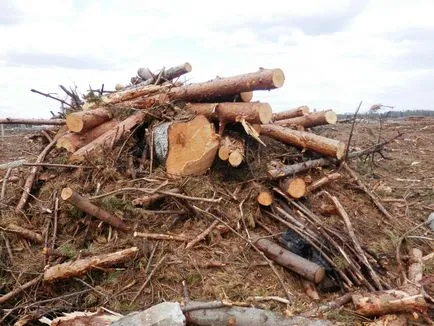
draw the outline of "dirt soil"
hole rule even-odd
[[[118,232],[86,216],[72,206],[61,201],[55,247],[70,260],[136,246],[141,249],[144,255],[117,268],[107,268],[89,272],[82,277],[35,287],[5,305],[3,315],[10,314],[5,320],[12,324],[21,315],[27,313],[55,316],[58,311],[71,311],[104,307],[123,314],[142,309],[163,301],[180,301],[184,299],[182,281],[185,280],[191,299],[207,301],[221,299],[245,303],[250,296],[286,296],[280,284],[265,261],[241,239],[227,230],[216,230],[192,249],[186,251],[181,242],[145,240]],[[394,220],[387,220],[349,176],[325,187],[327,191],[338,197],[349,214],[358,238],[362,244],[381,258],[381,264],[392,285],[399,285],[399,276],[395,256],[396,243],[404,232],[424,221],[434,209],[434,120],[426,118],[419,121],[385,121],[380,129],[379,121],[359,122],[354,130],[352,150],[364,149],[377,143],[380,131],[382,140],[391,138],[399,132],[404,134],[386,146],[382,155],[350,161],[350,166],[357,171],[368,188],[378,195],[384,205],[394,215]],[[165,178],[158,166],[151,176],[146,173],[136,176],[151,178],[147,180],[128,181],[120,175],[127,173],[127,162],[120,158],[125,170],[119,171],[107,164],[103,169],[97,159],[86,163],[99,167],[95,172],[77,171],[48,168],[41,172],[34,194],[38,199],[32,199],[26,212],[15,214],[13,210],[21,194],[21,183],[8,182],[5,199],[0,205],[3,226],[10,222],[41,232],[50,243],[53,227],[52,218],[53,200],[66,185],[86,194],[102,194],[121,187],[149,187],[154,183],[157,187]],[[218,210],[241,234],[247,228],[263,234],[267,234],[255,221],[265,224],[274,232],[286,231],[261,212],[254,203],[249,181],[262,176],[264,163],[257,160],[238,169],[232,169],[218,162],[206,176],[170,181],[165,190],[180,186],[189,196],[223,198]],[[131,204],[132,195],[121,194],[98,199],[99,205],[121,217],[139,231],[194,236],[203,231],[212,221],[204,216],[191,213],[191,204],[216,213],[210,204],[182,200],[164,201],[152,209],[135,208]],[[11,234],[2,231],[0,238],[0,294],[4,294],[40,274],[46,265],[62,261],[61,258],[44,256],[41,245],[31,244]],[[288,306],[277,302],[255,303],[256,307],[277,310],[287,314],[296,314],[316,306],[315,302],[305,295],[298,276],[280,267],[276,267],[292,295],[293,304]],[[23,158],[33,161],[44,146],[41,140],[31,140],[28,134],[11,134],[0,142],[0,164]],[[256,144],[250,147],[251,155],[291,161],[303,155],[290,147],[274,144],[279,150],[257,149]],[[319,207],[328,200],[320,193],[314,193],[301,201],[328,223],[345,231],[345,226],[338,215],[322,216]],[[327,313],[327,318],[345,325],[361,324],[367,321],[347,308]],[[340,124],[315,129],[321,134],[347,142],[351,124]],[[147,267],[149,254],[155,249],[152,266],[166,255],[164,261],[135,302],[131,302],[149,274]],[[420,237],[407,240],[408,247],[421,247],[425,256],[434,250],[434,244]],[[311,170],[310,177],[315,180],[333,168]],[[326,302],[343,293],[321,293],[321,301]],[[64,157],[55,152],[49,162],[65,163]],[[432,275],[434,267],[432,260],[425,265],[424,275]],[[425,229],[414,234],[432,238],[433,233]],[[114,155],[107,153],[103,156],[105,161],[114,160]],[[12,176],[19,176],[19,169],[14,169]],[[0,169],[0,180],[6,171]],[[24,168],[22,173],[27,174],[30,169]]]

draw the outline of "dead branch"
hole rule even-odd
[[[12,223],[9,223],[6,227],[2,228],[1,226],[0,230],[1,228],[3,231],[16,234],[23,238],[31,241],[38,244],[43,244],[44,242],[43,236],[33,231],[19,226]]]
[[[186,245],[185,249],[189,249],[202,240],[219,224],[219,220],[215,220],[212,224],[201,233],[198,235]]]
[[[41,280],[43,275],[41,275],[22,285],[10,292],[0,297],[0,305],[4,304],[6,302],[11,299],[12,299],[22,292],[35,285]]]
[[[4,199],[5,194],[6,190],[6,186],[12,170],[12,168],[8,168],[6,173],[4,177],[2,182],[2,186],[0,196],[0,201]]]
[[[148,239],[159,240],[168,240],[185,242],[189,240],[189,239],[183,236],[178,235],[158,234],[152,233],[134,232],[134,237],[140,237]]]
[[[285,165],[281,167],[277,167],[270,169],[267,173],[270,179],[275,179],[282,178],[288,176],[292,176],[298,173],[301,173],[317,167],[327,166],[331,164],[330,160],[323,158],[320,159],[312,160],[290,165]]]

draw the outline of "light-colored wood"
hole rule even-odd
[[[309,110],[308,106],[301,106],[296,108],[285,111],[273,113],[273,117],[272,120],[275,121],[293,118],[306,115],[309,114],[310,110]]]
[[[311,160],[303,162],[290,165],[286,165],[274,166],[268,170],[267,174],[269,178],[273,180],[285,177],[290,176],[307,171],[314,168],[330,165],[331,163],[329,159],[320,158],[322,159]]]
[[[323,177],[324,178],[319,179],[315,181],[307,187],[307,192],[311,192],[316,190],[333,181],[334,181],[338,180],[341,176],[341,174],[336,172],[337,173],[332,173]]]
[[[48,282],[58,281],[56,280],[66,279],[82,275],[93,269],[111,266],[125,262],[136,258],[139,254],[139,249],[136,247],[132,247],[127,249],[121,250],[113,253],[98,255],[56,265],[49,267],[44,273],[44,280]]]
[[[280,189],[291,196],[293,198],[298,199],[302,197],[306,194],[306,184],[303,178],[295,177],[297,178],[289,178],[281,181],[279,185]]]
[[[140,237],[148,239],[159,240],[171,240],[176,241],[185,242],[189,240],[187,237],[178,235],[162,234],[149,233],[139,232],[134,232],[134,237]]]
[[[73,112],[66,116],[66,122],[68,129],[72,132],[82,132],[93,128],[111,119],[113,115],[109,111],[103,108],[93,109],[93,110]]]
[[[257,201],[260,205],[265,206],[270,206],[273,202],[273,197],[270,191],[266,190],[261,190],[258,195],[257,197]]]
[[[264,125],[261,125],[261,130],[260,134],[268,136],[285,143],[293,145],[297,147],[308,149],[319,153],[325,155],[333,157],[339,160],[343,158],[345,151],[345,143],[308,132],[294,130],[280,126],[271,124]]]
[[[231,166],[236,167],[240,165],[244,159],[245,151],[245,145],[243,140],[239,138],[232,136],[227,135],[221,140],[219,149],[218,154],[219,158],[225,161],[229,161]]]
[[[159,83],[166,81],[172,80],[179,77],[192,71],[192,67],[190,63],[186,63],[161,71],[155,75],[151,74],[148,68],[138,68],[137,75],[141,78],[148,83],[141,83],[138,85],[148,85],[157,81],[158,75],[161,74]]]
[[[316,301],[320,300],[320,296],[319,296],[318,292],[314,283],[310,281],[305,279],[301,279],[302,286],[307,296]]]
[[[309,128],[320,125],[332,124],[336,124],[337,116],[335,112],[330,110],[328,111],[316,112],[297,117],[275,121],[275,125],[280,125],[286,127],[294,127],[301,126],[304,128]]]
[[[410,257],[410,264],[408,270],[408,278],[411,282],[415,284],[419,284],[423,277],[423,264],[422,257],[423,259],[423,254],[421,250],[417,248],[412,248],[409,255]]]

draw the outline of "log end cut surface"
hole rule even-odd
[[[71,188],[67,187],[65,188],[63,188],[61,194],[61,198],[66,201],[67,200],[71,198],[73,196],[74,192]]]
[[[273,198],[270,192],[266,191],[261,191],[258,196],[257,199],[258,203],[264,206],[270,206],[273,202]]]
[[[290,179],[282,181],[282,189],[292,197],[296,199],[298,199],[302,197],[306,194],[306,185],[305,181],[301,178],[293,178],[295,179]]]
[[[325,121],[329,124],[336,124],[337,120],[337,116],[335,112],[330,110],[331,111],[326,111],[324,114]]]
[[[73,132],[78,132],[82,131],[84,127],[84,123],[80,116],[79,116],[72,114],[68,114],[70,115],[66,116],[66,123],[68,127],[69,130]]]
[[[283,86],[285,79],[285,77],[283,71],[280,69],[274,69],[273,71],[273,75],[272,79],[273,81],[273,85],[277,88],[279,88]]]

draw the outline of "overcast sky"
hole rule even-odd
[[[247,1],[221,0],[213,1],[73,0],[0,0],[0,117],[50,117],[49,111],[58,109],[58,103],[30,92],[31,87],[46,92],[60,92],[58,85],[77,85],[79,90],[84,92],[91,84],[95,89],[105,82],[106,89],[113,89],[116,83],[126,84],[139,66],[147,66],[153,70],[190,61],[194,69],[187,78],[191,82],[205,81],[218,76],[227,76],[255,71],[259,68],[282,68],[286,77],[285,85],[281,89],[255,94],[254,100],[268,101],[276,111],[304,104],[319,110],[332,108],[338,112],[353,112],[359,101],[364,100],[364,110],[377,103],[394,106],[398,109],[433,109],[434,69],[434,1],[400,0],[350,1],[338,0],[308,1]]]

